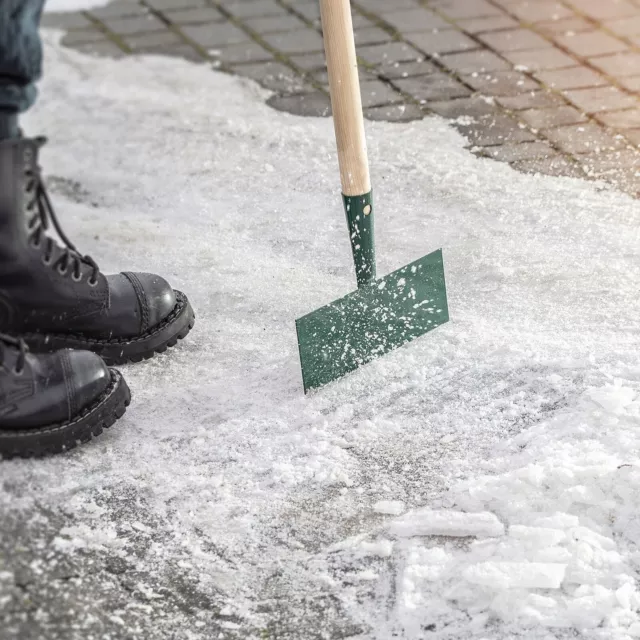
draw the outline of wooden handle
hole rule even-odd
[[[362,106],[350,4],[349,0],[320,0],[323,33],[330,87],[331,99],[343,194],[349,196],[363,195],[371,191]]]

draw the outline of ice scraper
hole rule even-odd
[[[380,279],[376,279],[374,239],[374,206],[371,189],[353,30],[349,0],[321,0],[321,15],[344,205],[355,267],[358,289],[342,298],[312,312],[296,321],[299,348],[305,392],[333,381],[378,357],[430,331],[448,320],[448,312],[442,252],[438,250]]]

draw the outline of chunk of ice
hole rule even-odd
[[[391,534],[399,537],[430,536],[437,535],[459,537],[492,537],[504,535],[504,527],[495,515],[489,512],[471,513],[443,510],[419,509],[408,513],[391,523],[388,530]]]
[[[509,527],[509,536],[516,539],[521,540],[532,546],[539,547],[553,547],[566,539],[566,535],[564,531],[552,528],[544,527],[532,527],[520,525],[513,525]]]
[[[522,588],[559,589],[563,581],[567,565],[556,563],[504,562],[494,562],[490,561],[469,566],[463,573],[464,578],[472,583],[496,589]]]
[[[405,512],[405,506],[404,502],[400,501],[379,501],[373,505],[373,510],[375,513],[389,515],[399,515]]]

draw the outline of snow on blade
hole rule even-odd
[[[640,537],[640,313],[640,232],[637,200],[579,181],[517,174],[506,165],[472,157],[457,134],[438,118],[407,124],[367,124],[377,210],[379,273],[387,273],[443,246],[452,318],[451,323],[307,398],[302,395],[294,320],[355,288],[341,202],[331,120],[299,118],[270,110],[256,85],[170,58],[92,59],[47,43],[47,71],[38,108],[24,121],[27,132],[51,138],[42,160],[65,228],[106,272],[125,269],[160,272],[191,297],[198,319],[192,336],[171,353],[124,371],[135,399],[124,420],[94,442],[67,455],[36,462],[2,462],[0,530],[9,517],[55,529],[51,535],[22,540],[38,558],[55,552],[62,566],[79,558],[99,558],[83,588],[88,592],[109,580],[99,568],[106,560],[118,570],[117,597],[118,636],[138,637],[145,619],[154,620],[149,640],[181,635],[209,640],[213,627],[229,638],[259,638],[274,625],[282,637],[304,637],[301,629],[316,629],[319,637],[359,637],[367,640],[565,638],[623,639],[640,636],[637,541]],[[105,635],[94,624],[98,599],[74,609],[73,620],[83,637]],[[175,621],[164,612],[180,596],[191,613]],[[0,590],[22,579],[13,564],[0,573]],[[79,578],[54,582],[56,606]]]

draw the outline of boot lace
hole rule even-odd
[[[96,284],[100,270],[97,264],[90,256],[81,254],[63,231],[45,187],[40,168],[35,162],[27,164],[25,189],[26,195],[26,207],[27,213],[30,217],[28,224],[31,244],[36,247],[40,247],[44,243],[44,262],[56,268],[61,275],[67,275],[71,270],[74,281],[79,281],[82,277],[82,268],[83,264],[88,266],[93,270],[87,282],[92,286]],[[61,247],[46,233],[52,224],[58,236],[65,246]],[[46,138],[37,138],[38,148],[46,144]],[[58,248],[59,254],[54,262],[53,258]]]
[[[22,373],[25,365],[26,356],[28,349],[25,342],[21,339],[14,338],[5,334],[0,333],[0,367],[4,362],[7,349],[17,349],[19,352],[14,371],[18,375]]]

